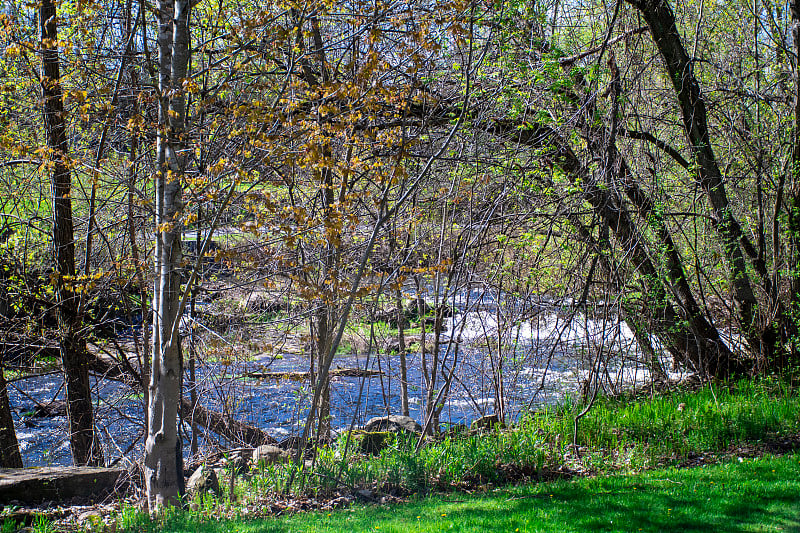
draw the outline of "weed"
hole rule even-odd
[[[32,533],[55,533],[56,530],[55,527],[49,518],[44,515],[37,515],[33,521],[32,526]]]

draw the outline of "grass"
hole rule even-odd
[[[481,495],[449,494],[419,498],[407,504],[387,506],[364,506],[331,512],[303,513],[287,517],[256,520],[236,519],[221,521],[208,521],[188,513],[170,516],[152,523],[146,518],[136,522],[134,515],[119,531],[137,532],[156,531],[194,531],[206,533],[231,532],[266,533],[363,531],[384,532],[475,532],[498,531],[520,532],[641,531],[716,531],[733,532],[778,531],[800,531],[800,455],[788,455],[781,457],[768,456],[755,459],[736,459],[709,467],[685,469],[660,469],[639,474],[560,481],[495,490]]]
[[[696,392],[687,392],[633,401],[619,400],[604,400],[579,423],[577,443],[595,449],[618,449],[638,446],[646,448],[648,457],[653,458],[666,456],[681,459],[691,453],[702,453],[721,449],[733,444],[800,432],[800,399],[794,391],[778,381],[766,380],[755,382],[744,380],[726,386],[708,386]],[[558,427],[550,429],[566,438],[572,434],[573,416],[561,416]]]

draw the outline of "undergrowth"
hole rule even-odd
[[[121,521],[118,530],[132,533],[167,532],[220,533],[232,531],[258,533],[296,533],[303,532],[334,533],[360,531],[400,533],[411,531],[420,533],[447,532],[482,533],[488,531],[533,532],[640,531],[691,531],[704,532],[797,531],[799,527],[797,494],[800,489],[800,456],[791,454],[781,457],[767,456],[755,459],[729,460],[704,468],[684,469],[664,468],[633,475],[584,478],[501,488],[475,494],[444,495],[440,494],[410,498],[407,503],[388,506],[355,506],[345,511],[318,511],[256,520],[240,515],[223,520],[210,520],[192,513],[171,513],[153,522],[145,515]]]

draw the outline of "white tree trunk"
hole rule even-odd
[[[144,465],[145,481],[149,507],[152,513],[167,505],[180,505],[183,490],[182,451],[178,432],[177,417],[181,394],[182,372],[182,359],[178,329],[180,299],[181,231],[180,215],[182,204],[181,178],[185,167],[184,145],[185,117],[185,99],[180,85],[186,77],[189,55],[188,0],[160,0],[157,4],[159,23],[158,39],[159,57],[159,128],[157,140],[158,167],[155,178],[156,241],[155,246],[155,281],[153,303],[152,363],[149,388],[148,427]]]

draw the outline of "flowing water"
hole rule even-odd
[[[439,382],[452,371],[453,381],[439,421],[444,424],[469,424],[473,419],[504,409],[508,421],[517,419],[522,413],[563,401],[567,395],[579,394],[593,368],[605,390],[617,390],[646,382],[650,378],[629,328],[614,317],[605,320],[544,303],[530,319],[510,321],[494,302],[474,298],[470,307],[468,295],[456,307],[460,311],[447,320],[440,346]],[[260,427],[278,439],[301,432],[312,394],[308,382],[242,379],[235,377],[246,371],[267,367],[270,372],[308,370],[308,356],[284,354],[279,358],[261,356],[242,364],[207,363],[198,372],[198,396],[203,404]],[[337,355],[333,367],[368,369],[384,373],[379,378],[334,377],[331,392],[332,426],[337,430],[359,425],[374,416],[400,413],[400,366],[398,355]],[[58,373],[12,382],[8,388],[18,437],[26,466],[70,463],[66,417],[34,418],[29,416],[35,404],[64,399],[63,380]],[[108,459],[139,456],[142,448],[143,400],[121,384],[95,380],[97,423]],[[420,353],[408,354],[409,404],[412,417],[423,423],[425,388]],[[216,435],[207,435],[200,441],[205,445],[223,443]],[[501,387],[503,406],[497,405]]]

